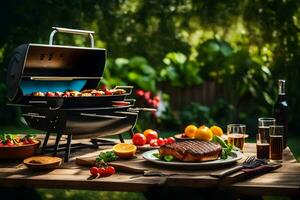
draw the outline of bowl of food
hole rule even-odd
[[[31,135],[27,135],[23,137],[17,135],[7,134],[0,134],[0,159],[22,159],[30,157],[34,155],[38,149],[40,145],[41,142],[37,140]]]
[[[62,163],[62,159],[58,157],[44,156],[32,156],[34,157],[30,157],[23,160],[23,162],[29,169],[34,170],[48,170],[58,168]]]

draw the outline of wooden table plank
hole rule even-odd
[[[226,179],[220,179],[209,176],[212,171],[217,171],[213,169],[199,170],[195,172],[186,170],[182,170],[166,169],[161,166],[150,164],[145,161],[134,163],[136,161],[126,161],[126,163],[149,168],[149,169],[163,172],[165,176],[156,176],[146,177],[142,175],[137,175],[119,172],[113,176],[93,179],[90,177],[88,168],[75,165],[74,161],[75,157],[82,156],[93,156],[98,155],[101,149],[111,148],[111,146],[103,146],[98,149],[83,149],[71,154],[71,162],[65,163],[58,169],[46,172],[33,172],[22,166],[20,167],[18,162],[0,162],[0,186],[22,186],[50,188],[81,189],[100,190],[123,191],[146,191],[152,188],[179,187],[201,188],[209,187],[220,188],[222,189],[227,188],[242,194],[259,194],[263,195],[268,194],[274,195],[293,194],[298,194],[300,185],[300,163],[295,163],[296,160],[289,148],[285,149],[284,154],[284,166],[270,173],[245,181],[233,184],[229,184]],[[245,143],[245,155],[255,155],[256,148],[254,144]],[[87,140],[77,140],[77,142],[87,142]],[[138,159],[142,159],[139,154]]]

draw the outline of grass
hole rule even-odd
[[[128,192],[116,192],[100,191],[78,190],[53,189],[38,189],[39,194],[41,195],[42,199],[49,200],[55,199],[59,199],[90,200],[94,200],[98,199],[107,200],[146,200],[142,193]],[[27,127],[3,126],[0,129],[0,133],[19,133],[17,134],[26,133],[32,133],[34,134],[43,133],[43,132],[31,129]],[[300,136],[293,135],[289,137],[288,144],[298,161],[300,161]],[[174,134],[171,130],[166,132],[161,132],[160,135],[162,137],[168,137]],[[288,198],[282,197],[276,197],[268,196],[263,198],[266,200],[273,199],[280,200],[284,200]],[[251,138],[246,140],[249,142],[255,142],[255,139]],[[129,138],[129,134],[124,134],[125,138]],[[117,138],[115,135],[113,138]]]
[[[145,199],[142,193],[126,192],[116,192],[98,191],[78,190],[72,190],[52,189],[38,189],[39,194],[41,195],[42,199],[49,200],[62,199],[69,200],[94,200],[98,199],[105,200],[145,200]]]

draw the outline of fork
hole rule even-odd
[[[210,174],[212,176],[221,178],[227,175],[229,175],[240,170],[244,168],[254,168],[261,165],[266,164],[266,161],[258,159],[257,160],[255,156],[248,156],[242,164],[232,168],[224,170],[220,172],[214,172]]]

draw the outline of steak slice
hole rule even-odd
[[[160,155],[164,156],[167,155],[171,155],[178,159],[178,160],[188,162],[194,162],[209,161],[218,159],[221,155],[222,151],[222,147],[217,143],[209,142],[194,140],[193,141],[189,140],[190,141],[175,142],[177,143],[168,144],[161,146],[159,150]]]

